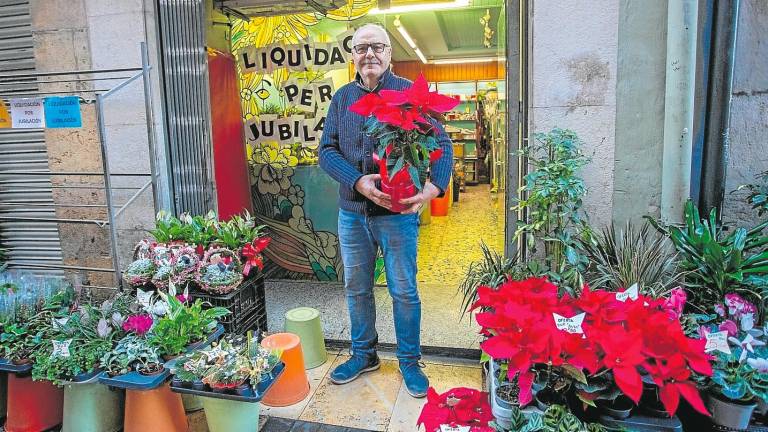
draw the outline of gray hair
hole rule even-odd
[[[381,25],[377,23],[367,23],[356,29],[352,39],[353,46],[355,44],[355,40],[359,32],[365,29],[369,29],[373,28],[379,30],[384,36],[387,45],[391,45],[391,41],[388,33],[386,29]]]

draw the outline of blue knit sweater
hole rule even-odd
[[[349,106],[370,91],[362,83],[358,76],[356,80],[341,87],[333,96],[324,125],[319,151],[319,163],[322,169],[339,183],[339,208],[367,215],[384,215],[393,213],[375,204],[354,189],[356,182],[365,174],[378,173],[378,169],[372,158],[376,145],[376,140],[363,133],[364,116],[348,111]],[[441,158],[433,163],[430,168],[430,181],[441,190],[441,196],[448,186],[453,167],[453,153],[452,144],[441,125],[433,120],[429,120],[435,128],[437,140],[443,151]],[[412,82],[387,70],[381,78],[374,92],[384,89],[403,90],[411,86]]]

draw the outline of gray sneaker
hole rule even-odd
[[[345,384],[354,380],[364,373],[376,370],[380,368],[380,362],[378,357],[375,353],[373,357],[357,356],[358,355],[353,356],[344,363],[336,367],[330,374],[330,381],[335,384]]]

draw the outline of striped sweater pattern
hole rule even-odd
[[[330,104],[324,125],[319,151],[319,163],[321,168],[339,183],[339,208],[366,215],[383,215],[394,214],[370,201],[354,189],[356,182],[365,174],[378,173],[378,168],[371,159],[377,144],[375,139],[363,133],[364,116],[348,111],[349,106],[370,91],[363,85],[358,76],[355,80],[341,87],[334,95]],[[435,128],[437,140],[443,151],[442,156],[430,165],[430,181],[441,190],[441,195],[447,189],[453,167],[453,153],[452,144],[443,127],[436,121],[430,118],[430,122]],[[382,89],[403,90],[411,86],[412,82],[387,70],[382,76],[377,87],[372,91],[377,92]]]

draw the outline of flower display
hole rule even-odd
[[[145,335],[151,328],[154,322],[152,317],[148,314],[142,314],[140,315],[134,315],[129,317],[123,322],[122,327],[124,331],[134,333],[139,336]]]
[[[642,374],[647,373],[658,386],[660,398],[669,414],[675,414],[681,395],[699,412],[708,413],[690,375],[694,372],[707,376],[712,374],[710,358],[704,351],[705,341],[686,337],[681,325],[674,317],[681,308],[680,300],[656,299],[640,295],[635,299],[617,300],[617,293],[590,289],[585,286],[580,297],[558,296],[557,287],[545,278],[531,278],[521,281],[510,280],[497,288],[478,287],[479,300],[472,307],[483,309],[475,316],[487,338],[480,346],[492,357],[508,362],[508,379],[517,377],[520,388],[519,400],[522,406],[531,401],[536,366],[558,367],[580,381],[610,373],[617,388],[637,404],[642,392]],[[586,386],[578,392],[581,400],[591,400]]]
[[[417,426],[424,424],[426,432],[439,432],[442,424],[452,427],[469,426],[469,432],[492,432],[496,429],[489,426],[488,422],[494,419],[488,399],[488,393],[464,387],[454,388],[441,394],[437,393],[434,388],[430,387],[427,392],[427,401],[423,408],[417,421]]]
[[[443,152],[437,141],[433,122],[429,118],[438,113],[444,113],[458,105],[459,100],[434,92],[429,91],[429,84],[421,73],[411,87],[402,91],[394,90],[381,90],[379,94],[369,93],[350,106],[349,111],[367,118],[364,127],[364,133],[377,139],[379,143],[376,150],[375,160],[379,161],[383,181],[395,183],[402,182],[409,178],[417,189],[421,190],[426,178],[426,169],[431,161],[438,159]]]

